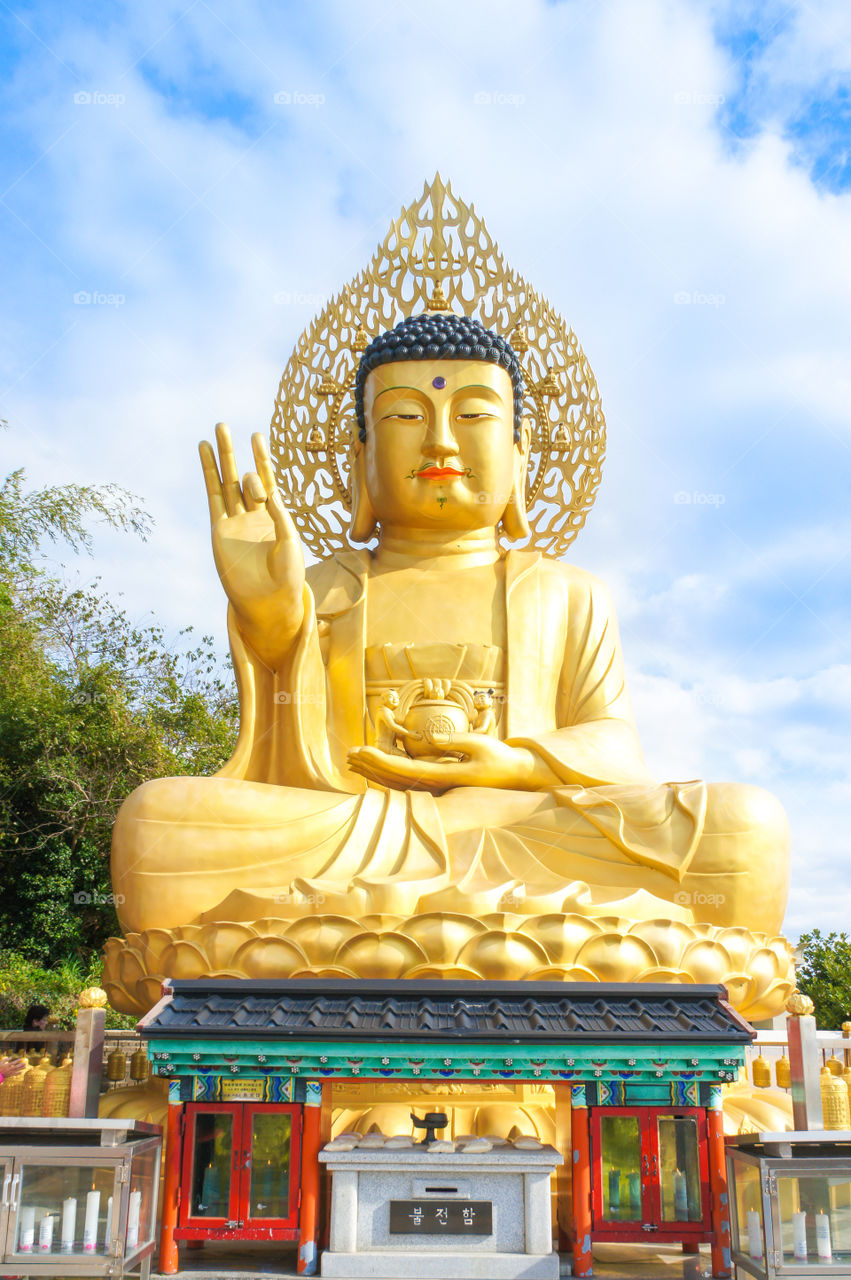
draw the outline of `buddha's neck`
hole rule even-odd
[[[445,568],[464,568],[493,564],[502,558],[494,529],[451,531],[412,530],[404,527],[388,526],[381,528],[378,547],[374,555],[374,564],[378,569],[440,561]]]

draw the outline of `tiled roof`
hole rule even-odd
[[[292,980],[172,980],[170,993],[139,1024],[145,1038],[341,1040],[350,1039],[515,1041],[608,1043],[626,1038],[633,1044],[686,1041],[735,1044],[749,1041],[755,1033],[726,1003],[726,991],[722,986],[581,983],[314,979]]]

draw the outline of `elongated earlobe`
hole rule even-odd
[[[520,441],[515,451],[513,486],[510,500],[502,516],[502,527],[505,534],[510,540],[520,540],[529,536],[530,532],[526,508],[526,483],[527,469],[531,440],[531,425],[528,419],[523,418]]]
[[[365,479],[365,446],[361,441],[356,441],[353,452],[349,481],[349,488],[352,506],[352,516],[349,531],[349,541],[357,543],[367,543],[374,536],[377,526],[376,517],[367,491]]]

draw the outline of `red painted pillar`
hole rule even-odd
[[[322,1143],[322,1128],[321,1083],[312,1081],[307,1083],[307,1100],[303,1109],[301,1160],[301,1199],[299,1225],[299,1246],[297,1267],[299,1274],[314,1276],[317,1270],[318,1252],[320,1185],[320,1167],[318,1156]]]
[[[584,1086],[577,1086],[572,1089],[572,1148],[573,1170],[573,1231],[574,1235],[573,1254],[573,1275],[577,1277],[593,1276],[591,1240],[592,1219],[591,1206],[591,1173],[590,1124]]]
[[[174,1238],[174,1231],[177,1226],[181,1168],[181,1120],[183,1109],[181,1104],[170,1103],[167,1109],[165,1164],[160,1242],[159,1269],[162,1275],[175,1275],[179,1269],[177,1244]]]
[[[731,1246],[726,1161],[720,1087],[713,1090],[713,1103],[707,1111],[707,1138],[711,1201],[711,1221],[713,1236],[711,1251],[713,1277],[726,1278],[731,1276]]]

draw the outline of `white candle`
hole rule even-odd
[[[112,1252],[111,1243],[112,1222],[113,1210],[113,1197],[109,1196],[107,1204],[107,1208],[105,1232],[105,1246],[107,1254]]]
[[[63,1201],[61,1235],[61,1246],[63,1252],[74,1252],[77,1206],[77,1199],[72,1196]]]
[[[753,1210],[747,1212],[747,1227],[748,1249],[749,1254],[752,1259],[757,1260],[761,1260],[763,1255],[762,1240],[762,1234],[759,1219],[759,1214]]]
[[[97,1245],[97,1232],[101,1193],[95,1189],[87,1192],[84,1228],[83,1247],[85,1252],[94,1252]]]
[[[131,1191],[129,1199],[128,1221],[126,1243],[127,1250],[135,1249],[138,1245],[141,1203],[141,1190]]]
[[[804,1211],[793,1212],[793,1250],[795,1259],[806,1261],[808,1257],[806,1230],[806,1215]]]
[[[41,1219],[39,1231],[39,1251],[44,1252],[50,1252],[52,1249],[55,1221],[54,1215],[48,1214]]]
[[[25,1206],[20,1209],[18,1252],[32,1252],[34,1240],[35,1208],[30,1206]]]
[[[817,1252],[819,1259],[828,1261],[832,1260],[832,1250],[829,1219],[826,1213],[817,1213],[815,1217]]]

